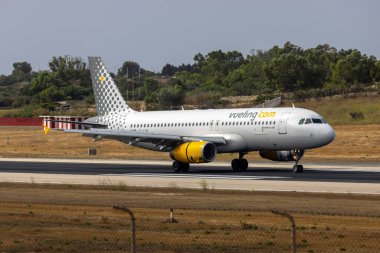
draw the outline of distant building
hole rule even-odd
[[[42,118],[43,125],[50,127],[48,128],[57,129],[85,129],[85,126],[67,122],[54,122],[54,120],[59,121],[65,121],[82,122],[88,118],[90,117],[86,116],[40,116],[38,117]]]

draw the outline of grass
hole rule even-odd
[[[270,202],[278,208],[298,209],[292,212],[298,226],[304,229],[297,229],[297,244],[300,252],[338,252],[344,249],[348,252],[378,252],[380,248],[378,243],[380,220],[379,216],[362,216],[348,205],[345,211],[359,216],[329,215],[315,215],[312,211],[330,212],[332,207],[341,205],[343,200],[350,201],[351,205],[361,208],[362,212],[375,212],[379,215],[379,196],[361,196],[357,198],[346,195],[281,193],[264,193],[258,194],[223,191],[206,192],[201,190],[161,189],[142,189],[130,187],[127,194],[93,186],[76,186],[76,189],[68,186],[13,184],[0,184],[1,203],[0,208],[0,250],[6,252],[122,252],[130,249],[130,223],[127,213],[110,208],[116,203],[122,203],[131,208],[135,215],[137,227],[137,252],[246,252],[254,250],[256,252],[290,252],[290,226],[287,219],[265,210],[259,211],[257,207],[267,208]],[[174,216],[178,223],[166,223],[169,213],[169,205],[174,208]],[[181,192],[184,196],[180,197],[173,195],[156,195],[163,191],[177,193]],[[371,202],[377,206],[365,206],[360,201]],[[251,210],[241,210],[248,202]],[[307,206],[312,207],[309,211],[303,210]],[[259,201],[253,204],[252,200]]]

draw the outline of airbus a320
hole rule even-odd
[[[327,145],[335,139],[335,132],[322,116],[310,110],[292,107],[286,108],[252,108],[230,109],[155,111],[139,112],[130,108],[124,99],[107,69],[100,57],[89,57],[89,65],[96,105],[97,116],[88,119],[82,122],[73,122],[71,123],[86,125],[88,129],[69,129],[64,131],[70,133],[80,133],[86,136],[92,137],[94,141],[106,138],[117,140],[135,147],[161,152],[168,152],[173,161],[172,168],[175,172],[187,172],[193,163],[211,163],[219,153],[235,153],[239,156],[231,161],[231,166],[234,171],[244,171],[248,169],[248,162],[244,157],[247,153],[258,151],[261,157],[274,161],[285,162],[294,162],[293,173],[303,173],[303,167],[299,162],[304,154],[305,150],[318,148]]]

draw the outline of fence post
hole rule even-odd
[[[291,251],[292,253],[296,253],[296,226],[295,222],[294,217],[289,214],[285,212],[280,211],[272,210],[272,213],[278,215],[288,218],[291,224],[292,232],[292,240]]]
[[[136,227],[135,220],[136,222],[133,212],[131,210],[124,206],[113,206],[114,209],[124,211],[128,213],[131,219],[132,224],[131,229],[132,234],[131,251],[132,253],[136,253]]]

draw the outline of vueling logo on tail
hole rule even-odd
[[[102,74],[99,78],[99,79],[102,85],[104,83],[105,79],[105,78]]]

